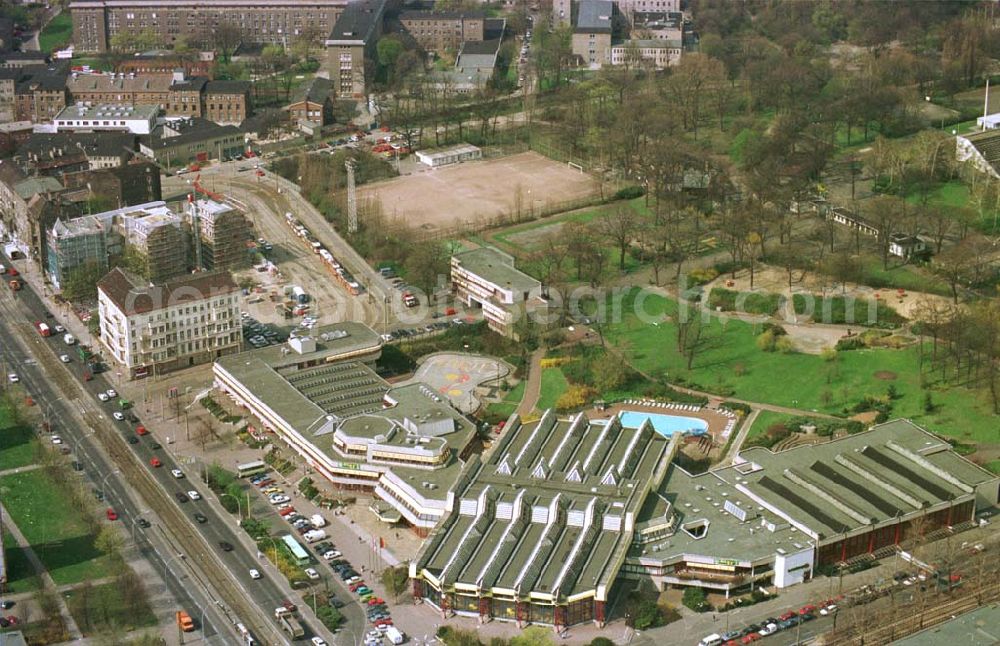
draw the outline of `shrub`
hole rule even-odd
[[[787,354],[794,351],[794,347],[793,343],[789,337],[784,336],[777,339],[774,344],[774,350],[783,354]]]
[[[643,186],[627,186],[617,191],[612,198],[615,200],[628,200],[638,198],[646,194]]]
[[[771,315],[780,307],[783,297],[779,294],[764,292],[743,293],[719,287],[711,289],[708,300],[708,305],[713,309],[717,308],[726,311],[738,311],[746,313]]]
[[[659,625],[661,617],[659,608],[655,601],[651,599],[643,599],[635,606],[635,614],[633,622],[634,627],[638,630],[643,630],[655,627]]]
[[[575,410],[583,407],[596,395],[596,391],[591,387],[583,385],[571,385],[559,398],[556,403],[556,409],[562,411],[571,410]]]
[[[855,335],[848,337],[843,337],[836,342],[835,349],[837,351],[845,351],[861,349],[867,346],[861,336]]]
[[[689,587],[683,592],[682,603],[688,608],[697,612],[704,612],[711,610],[712,606],[707,602],[705,593],[703,589],[696,587]]]
[[[709,282],[718,277],[719,272],[713,268],[699,268],[691,271],[688,275],[688,282],[694,285],[701,285]]]
[[[776,348],[776,338],[774,332],[771,330],[766,330],[756,337],[756,343],[758,349],[764,352],[773,352]]]

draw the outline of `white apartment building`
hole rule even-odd
[[[212,361],[221,356],[239,352],[241,341],[239,310],[239,288],[228,273],[203,273],[177,278],[158,285],[150,285],[116,267],[98,282],[98,300],[100,319],[100,341],[113,361],[132,379]]]
[[[612,46],[610,52],[611,64],[616,66],[628,63],[633,64],[638,63],[660,69],[679,64],[682,55],[683,47],[681,41],[658,39],[650,39],[648,40],[631,40]]]
[[[529,302],[542,306],[546,303],[541,282],[516,269],[513,257],[492,247],[482,247],[477,249],[453,255],[451,261],[451,282],[457,298],[467,306],[478,306],[482,308],[489,328],[502,335],[517,339],[513,326]]]

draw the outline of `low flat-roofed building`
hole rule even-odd
[[[465,161],[477,160],[482,158],[482,152],[480,148],[470,144],[458,144],[453,146],[441,148],[418,151],[416,152],[419,161],[433,168]]]
[[[308,337],[291,337],[287,343],[218,359],[214,367],[215,385],[258,418],[262,427],[273,432],[329,481],[343,488],[368,490],[393,508],[418,534],[424,534],[443,517],[448,491],[460,472],[476,427],[432,389],[419,383],[392,387],[370,368],[381,354],[381,340],[375,332],[360,323],[342,323],[314,330]]]
[[[110,104],[86,105],[80,103],[63,109],[52,119],[56,131],[72,131],[89,132],[108,131],[127,132],[138,135],[148,135],[154,129],[160,109],[158,105]]]
[[[679,40],[653,39],[647,40],[630,40],[610,47],[610,64],[617,66],[628,65],[632,67],[650,67],[656,69],[662,69],[679,64],[683,51],[683,43]]]
[[[783,589],[812,578],[817,567],[891,553],[907,542],[948,527],[949,533],[975,527],[976,511],[994,509],[1000,495],[1000,478],[957,455],[946,441],[906,420],[895,420],[837,440],[775,453],[760,446],[741,452],[733,465],[693,476],[673,462],[682,433],[665,440],[646,419],[637,429],[623,427],[619,420],[588,420],[583,414],[560,420],[549,410],[536,422],[524,424],[516,414],[507,421],[503,436],[487,460],[470,459],[449,496],[447,514],[410,565],[415,594],[447,618],[451,613],[560,627],[592,620],[600,626],[607,620],[606,603],[621,578],[651,580],[659,590],[672,586],[695,586],[726,594],[765,585]]]
[[[542,307],[546,305],[541,282],[515,268],[513,257],[493,247],[481,247],[476,249],[456,254],[451,258],[451,283],[457,299],[468,307],[481,306],[488,326],[492,330],[507,337],[516,338],[515,325],[519,317],[524,316],[528,306]]]

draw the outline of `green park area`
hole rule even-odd
[[[542,368],[540,394],[536,408],[543,411],[550,408],[555,408],[556,404],[560,397],[569,387],[569,383],[562,370],[557,367]]]
[[[56,50],[61,49],[70,43],[72,36],[72,18],[69,11],[63,11],[56,16],[44,27],[39,35],[39,46],[41,51],[50,53]]]
[[[13,534],[5,530],[3,534],[3,541],[7,581],[7,590],[13,594],[37,591],[41,586],[41,581],[34,571],[28,558],[26,550],[18,546]]]
[[[634,368],[652,377],[725,396],[836,415],[851,415],[866,398],[882,399],[892,406],[888,417],[907,417],[930,430],[972,442],[996,442],[996,430],[983,422],[991,416],[985,394],[941,380],[940,373],[932,370],[927,360],[922,369],[919,350],[915,345],[904,349],[875,348],[841,351],[832,357],[793,352],[765,351],[758,348],[757,337],[763,332],[761,326],[734,319],[712,315],[697,334],[698,338],[684,355],[678,349],[677,301],[655,294],[646,294],[640,303],[646,318],[662,318],[658,323],[642,322],[636,314],[638,289],[629,291],[621,299],[621,318],[605,326],[605,336],[626,356]],[[548,376],[550,394],[558,390],[556,377]],[[767,429],[766,419],[755,424],[755,428]],[[543,401],[545,396],[546,375],[543,371]],[[926,406],[929,392],[932,405]],[[689,338],[696,336],[689,330]]]
[[[142,589],[142,585],[131,572],[112,582],[96,585],[85,584],[74,589],[67,601],[71,614],[85,636],[100,634],[120,634],[157,625],[157,620]],[[135,585],[139,587],[138,593],[129,589]]]
[[[29,465],[35,462],[39,443],[31,428],[23,424],[15,424],[11,418],[9,411],[4,408],[0,408],[0,469],[7,470]]]
[[[493,417],[506,418],[515,412],[524,396],[526,384],[526,380],[521,380],[516,386],[506,393],[501,401],[489,404],[487,408],[488,413]]]
[[[73,584],[106,576],[111,562],[95,545],[96,534],[85,518],[86,511],[75,507],[45,468],[9,475],[0,478],[0,490],[3,494],[4,507],[51,575],[57,585]]]

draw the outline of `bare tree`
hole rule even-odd
[[[603,217],[599,222],[600,231],[615,244],[619,253],[619,269],[624,272],[625,266],[625,257],[629,246],[636,237],[639,224],[637,213],[629,206],[625,205],[617,208]]]

